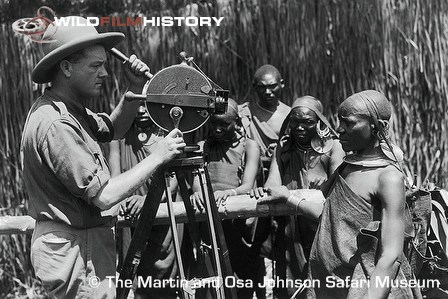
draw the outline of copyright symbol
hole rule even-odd
[[[90,286],[93,288],[97,288],[99,286],[100,282],[100,281],[99,277],[95,276],[91,276],[93,277],[90,277],[88,281]]]

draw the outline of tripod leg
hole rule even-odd
[[[195,212],[190,201],[190,193],[188,192],[188,188],[186,183],[186,179],[184,175],[181,171],[176,171],[176,175],[178,182],[180,193],[184,203],[187,215],[189,227],[190,234],[193,248],[193,256],[196,263],[201,256],[199,253],[200,239],[200,235],[197,221],[196,220]]]
[[[212,248],[216,267],[217,275],[221,280],[222,285],[216,290],[218,298],[236,298],[236,291],[232,288],[226,288],[224,282],[225,277],[229,276],[233,276],[224,235],[214,196],[213,191],[206,168],[199,168],[199,176],[203,198],[207,214],[207,221],[209,225],[209,229],[211,236]]]
[[[141,260],[141,255],[146,246],[148,236],[154,222],[162,196],[165,191],[164,180],[163,174],[157,171],[154,175],[148,190],[153,190],[151,197],[148,192],[136,227],[120,273],[117,286],[117,298],[122,299],[127,298],[130,289],[124,286],[127,281],[133,281],[137,270]]]
[[[191,266],[193,277],[207,277],[211,275],[213,276],[215,272],[209,251],[208,246],[203,246],[201,243],[201,236],[199,224],[196,219],[195,212],[189,198],[190,198],[190,193],[187,185],[185,176],[182,171],[176,171],[180,192],[184,203],[188,219],[188,225],[193,248],[193,256],[195,264]],[[207,297],[207,290],[203,290],[197,295]],[[217,298],[216,294],[211,293],[212,298]]]
[[[221,219],[218,213],[218,208],[215,203],[211,209],[213,214],[211,218],[213,222],[216,229],[218,239],[221,251],[221,255],[220,255],[224,277],[231,276],[235,276],[231,265],[230,258],[222,225]],[[210,196],[213,200],[215,202],[212,185],[211,186],[211,181],[208,170],[205,166],[204,168],[204,173],[206,177],[207,186],[208,193],[209,191]],[[225,292],[226,298],[237,298],[236,288],[225,288]]]
[[[180,246],[179,239],[176,222],[174,213],[173,202],[170,187],[170,181],[171,177],[169,173],[165,173],[165,182],[166,188],[167,204],[171,230],[172,234],[172,238],[175,251],[176,260],[178,265],[179,275],[181,279],[181,285],[186,282],[186,278],[182,259]],[[191,298],[192,299],[194,298],[194,293],[191,297],[181,286],[180,292],[183,299],[187,299]]]

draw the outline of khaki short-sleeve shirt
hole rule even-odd
[[[112,140],[114,132],[112,123],[106,114],[95,114],[79,103],[74,103],[59,97],[48,89],[38,98],[30,110],[23,132],[21,146],[24,184],[29,196],[29,214],[37,220],[48,220],[61,221],[78,228],[87,228],[111,223],[113,216],[101,216],[101,210],[91,203],[101,188],[110,180],[110,173],[109,168],[98,143]]]

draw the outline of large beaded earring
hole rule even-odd
[[[316,130],[317,136],[314,137],[311,141],[311,145],[314,150],[318,153],[322,153],[321,154],[329,152],[333,146],[333,140],[330,133],[330,129],[326,126],[322,129],[321,126],[321,122],[322,121],[318,120],[316,126]]]

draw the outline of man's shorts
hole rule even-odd
[[[115,298],[116,293],[114,281],[116,274],[116,253],[113,226],[104,226],[85,229],[76,229],[64,223],[49,221],[37,221],[33,235],[31,249],[31,261],[37,276],[41,281],[49,296],[59,298]]]

